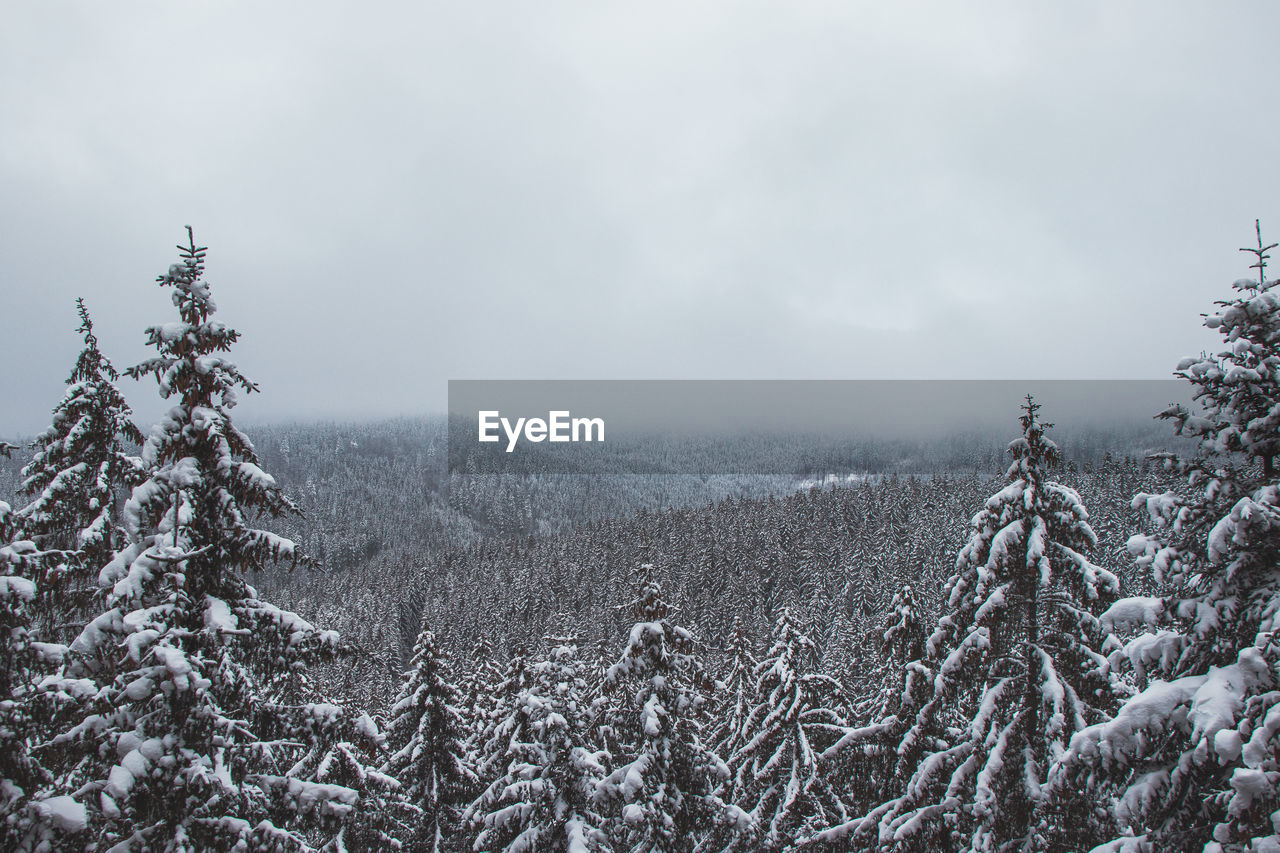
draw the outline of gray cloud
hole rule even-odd
[[[1273,159],[1277,125],[1269,87],[1280,69],[1270,42],[1280,10],[1266,2],[1197,9],[1158,3],[960,6],[945,3],[350,4],[80,5],[74,14],[33,3],[9,12],[1,36],[0,228],[4,228],[0,434],[42,427],[78,350],[73,299],[85,296],[108,352],[121,367],[145,357],[141,329],[173,312],[153,278],[169,264],[187,222],[210,249],[209,274],[223,319],[245,334],[234,356],[265,393],[243,405],[251,419],[370,416],[443,408],[446,378],[855,378],[1166,377],[1179,356],[1215,345],[1197,318],[1242,275],[1254,217],[1280,235]],[[158,410],[154,388],[123,384],[144,418]]]

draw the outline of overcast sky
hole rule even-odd
[[[1255,216],[1280,240],[1277,3],[734,2],[171,3],[21,3],[7,7],[0,33],[0,284],[0,434],[30,433],[45,425],[80,346],[73,299],[85,297],[108,355],[122,368],[145,357],[143,327],[175,318],[154,278],[173,261],[186,223],[209,249],[208,275],[223,320],[244,334],[232,356],[264,391],[237,410],[246,421],[377,416],[443,409],[447,378],[1165,378],[1180,357],[1215,343],[1198,318],[1246,269]],[[121,384],[144,420],[159,410],[154,385]]]

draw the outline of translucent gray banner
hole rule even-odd
[[[941,452],[987,458],[1019,433],[1018,418],[1028,393],[1042,406],[1041,416],[1068,458],[1104,452],[1142,453],[1186,447],[1174,438],[1172,426],[1153,418],[1175,402],[1190,406],[1191,385],[1171,380],[1010,380],[956,381],[795,380],[551,380],[543,381],[455,380],[449,381],[449,463],[451,473],[574,474],[811,474],[816,472],[877,470],[903,454]]]

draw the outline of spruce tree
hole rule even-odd
[[[1275,640],[1280,602],[1280,492],[1273,458],[1280,447],[1280,288],[1265,276],[1270,245],[1263,245],[1258,225],[1258,246],[1241,250],[1253,254],[1258,278],[1235,281],[1236,294],[1203,321],[1221,334],[1227,347],[1218,353],[1182,360],[1174,374],[1191,382],[1199,411],[1175,405],[1161,415],[1174,420],[1179,432],[1199,438],[1194,458],[1174,463],[1187,476],[1182,488],[1162,494],[1138,493],[1132,505],[1147,516],[1152,530],[1130,540],[1130,550],[1173,592],[1162,597],[1129,598],[1116,603],[1104,617],[1118,628],[1147,628],[1128,643],[1120,657],[1132,665],[1143,690],[1125,702],[1113,721],[1089,728],[1073,742],[1065,785],[1084,779],[1101,791],[1119,790],[1116,813],[1128,836],[1115,844],[1134,851],[1280,850],[1280,653]]]
[[[806,671],[813,643],[793,622],[789,609],[784,608],[774,625],[771,647],[754,669],[756,706],[748,712],[737,749],[728,759],[732,783],[732,801],[749,815],[756,830],[754,837],[739,840],[744,849],[775,851],[791,849],[796,839],[845,818],[838,795],[818,757],[844,730],[844,721],[832,706],[838,701],[839,683],[827,676]]]
[[[386,736],[367,713],[352,713],[332,703],[315,703],[308,705],[306,721],[307,753],[293,767],[293,776],[355,792],[354,809],[327,808],[320,814],[321,838],[330,838],[329,847],[335,850],[399,850],[412,838],[422,816],[421,810],[408,800],[401,782],[378,767],[387,760]]]
[[[424,624],[417,643],[409,676],[391,710],[392,718],[389,728],[389,746],[392,752],[385,771],[400,781],[405,799],[420,813],[411,843],[413,849],[436,853],[460,848],[457,841],[461,812],[474,794],[477,777],[467,762],[465,724],[459,706],[459,698],[447,661],[437,649],[433,632]]]
[[[178,246],[182,257],[157,282],[171,291],[179,320],[147,328],[147,339],[160,355],[126,371],[135,378],[155,376],[162,396],[176,402],[146,440],[142,457],[149,474],[124,507],[127,542],[99,573],[106,589],[105,610],[88,623],[71,648],[70,672],[98,683],[102,707],[59,739],[78,743],[87,751],[77,779],[91,806],[97,844],[150,849],[302,849],[324,839],[323,828],[353,812],[360,795],[353,789],[306,778],[304,758],[314,746],[315,715],[329,716],[332,707],[318,701],[307,675],[308,664],[337,651],[338,637],[260,599],[243,575],[274,561],[299,562],[302,558],[293,542],[251,525],[253,515],[280,516],[294,510],[274,480],[258,466],[252,443],[230,420],[237,393],[258,390],[225,356],[239,334],[211,318],[216,309],[203,274],[206,249],[197,247],[188,227],[188,245]]]
[[[48,734],[44,727],[51,715],[50,695],[62,685],[49,683],[51,666],[63,652],[62,648],[38,642],[32,630],[31,608],[37,597],[37,579],[45,573],[41,563],[65,559],[62,554],[41,551],[33,541],[21,537],[17,516],[6,502],[0,500],[0,846],[7,850],[35,850],[53,844],[76,845],[87,821],[84,806],[56,788],[56,774],[36,751]],[[7,456],[14,447],[0,442],[0,455]]]
[[[914,592],[910,584],[904,584],[899,592],[895,594],[891,602],[887,626],[882,636],[884,650],[890,658],[900,663],[918,659],[923,655],[925,641],[925,630],[919,614]]]
[[[914,590],[910,584],[904,584],[898,593],[894,594],[882,636],[882,656],[888,665],[874,718],[882,720],[891,716],[901,719],[904,706],[911,707],[915,684],[922,672],[922,665],[912,666],[913,662],[921,661],[925,656],[926,630],[917,605]]]
[[[32,500],[18,511],[27,535],[45,548],[56,548],[66,552],[66,560],[57,561],[41,581],[42,619],[52,630],[47,638],[73,639],[88,617],[92,595],[97,591],[97,574],[125,539],[117,514],[122,495],[145,478],[141,461],[129,453],[130,446],[142,445],[143,436],[130,419],[130,408],[114,384],[120,375],[99,350],[91,319],[82,299],[76,300],[85,344],[67,381],[67,390],[53,412],[50,426],[33,442],[34,457],[23,469],[22,492]]]
[[[1173,375],[1189,380],[1195,388],[1194,400],[1201,410],[1193,413],[1178,403],[1159,415],[1175,422],[1177,434],[1196,436],[1201,450],[1194,467],[1207,479],[1218,479],[1218,488],[1227,490],[1226,501],[1243,496],[1259,484],[1275,481],[1274,458],[1280,450],[1280,315],[1280,294],[1273,292],[1277,280],[1266,280],[1267,253],[1278,244],[1262,245],[1260,223],[1256,223],[1258,247],[1240,249],[1254,255],[1257,279],[1239,279],[1232,285],[1238,294],[1232,299],[1215,302],[1219,310],[1205,317],[1204,325],[1222,335],[1227,348],[1215,354],[1182,359]],[[1244,470],[1235,464],[1230,454],[1243,454]],[[1225,472],[1216,477],[1219,467]]]
[[[696,657],[691,633],[670,621],[671,607],[662,598],[652,564],[642,566],[638,596],[631,606],[636,618],[621,658],[608,669],[605,683],[617,702],[610,715],[617,742],[612,771],[601,786],[611,806],[611,834],[615,848],[640,853],[675,853],[693,850],[697,841],[719,822],[730,820],[743,827],[748,821],[741,811],[725,805],[715,792],[729,774],[722,760],[704,745],[701,738],[708,682]]]
[[[882,626],[880,660],[875,681],[878,686],[857,702],[850,716],[855,723],[819,756],[828,778],[843,782],[846,790],[844,800],[851,815],[862,815],[884,800],[885,792],[893,787],[900,743],[914,724],[916,714],[930,697],[934,673],[926,654],[926,635],[911,585],[905,584],[892,600],[891,610]],[[842,839],[858,826],[865,835],[875,821],[861,820],[851,823],[846,820],[836,824],[836,829],[820,831],[816,837],[827,840]]]
[[[506,762],[502,773],[490,783],[468,810],[467,816],[477,830],[472,848],[477,851],[546,851],[550,853],[587,853],[611,850],[599,811],[599,783],[605,773],[604,753],[595,747],[583,665],[579,659],[576,640],[566,637],[551,637],[548,658],[530,667],[531,682],[516,695],[509,714],[496,726],[496,741],[504,745],[499,761]]]
[[[474,768],[479,766],[479,754],[484,746],[499,699],[504,695],[502,687],[504,676],[491,643],[487,636],[482,632],[472,650],[471,664],[461,676],[458,688],[466,738],[466,747],[469,765]]]
[[[529,686],[532,673],[527,653],[522,645],[512,649],[504,673],[493,688],[483,713],[474,720],[467,738],[469,763],[476,775],[478,786],[483,789],[505,772],[507,740],[503,732],[505,723],[515,713],[520,695]]]
[[[757,703],[755,669],[758,662],[752,652],[752,642],[739,616],[735,616],[729,636],[728,672],[722,683],[717,684],[714,702],[714,710],[707,740],[715,754],[722,756],[731,756],[741,744],[748,716]]]
[[[861,819],[834,828],[819,836],[824,841],[858,836],[884,850],[1050,850],[1084,838],[1060,839],[1052,817],[1059,804],[1048,797],[1045,784],[1052,764],[1065,752],[1072,734],[1104,718],[1117,699],[1102,651],[1108,638],[1093,610],[1119,587],[1116,576],[1090,562],[1083,553],[1097,543],[1077,492],[1049,479],[1049,468],[1060,456],[1037,416],[1040,407],[1028,396],[1021,419],[1023,435],[1010,444],[1009,485],[991,497],[972,521],[972,532],[947,586],[947,609],[927,643],[935,677],[899,748],[900,793]]]

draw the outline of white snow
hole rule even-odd
[[[39,816],[43,819],[48,821],[60,831],[74,833],[82,831],[87,827],[87,813],[84,805],[78,802],[71,797],[63,795],[34,801],[33,806]]]

